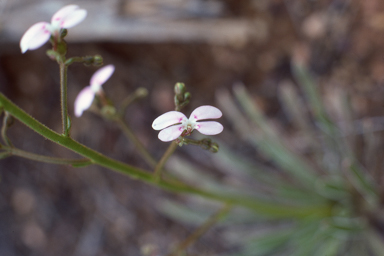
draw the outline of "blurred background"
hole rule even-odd
[[[192,95],[192,101],[185,110],[186,115],[200,105],[217,105],[217,92],[231,89],[234,83],[241,82],[245,84],[255,102],[273,122],[285,132],[281,135],[289,137],[291,130],[277,96],[278,85],[292,79],[291,64],[292,58],[305,64],[315,77],[325,101],[331,105],[335,104],[333,95],[337,88],[349,93],[356,118],[381,117],[384,104],[384,2],[379,0],[352,1],[346,0],[100,0],[89,1],[0,0],[0,91],[35,118],[56,131],[61,131],[59,92],[59,70],[57,64],[45,56],[49,43],[39,49],[21,54],[18,43],[23,33],[33,24],[40,21],[49,21],[56,11],[67,4],[76,4],[88,11],[86,20],[70,30],[66,39],[69,44],[68,56],[102,55],[106,64],[114,64],[117,70],[103,87],[109,97],[117,104],[141,86],[149,90],[148,97],[128,107],[126,119],[141,141],[158,160],[169,144],[157,140],[157,132],[152,130],[151,123],[158,115],[173,109],[173,87],[176,82],[184,82]],[[160,212],[157,206],[162,199],[178,197],[116,173],[94,166],[78,168],[45,164],[14,157],[0,160],[0,254],[5,256],[20,255],[145,255],[145,248],[153,248],[153,255],[163,255],[197,227],[176,222]],[[129,142],[115,124],[106,121],[89,111],[80,118],[73,117],[72,134],[73,138],[96,150],[114,158],[150,170]],[[61,157],[75,157],[76,155],[45,140],[16,121],[9,131],[9,137],[17,147],[40,154]],[[189,255],[214,255],[235,251],[237,247],[226,244],[220,228],[213,228],[190,248]],[[97,68],[74,64],[68,70],[68,91],[69,113],[73,116],[73,103],[78,92],[89,83],[90,78]],[[185,146],[178,149],[175,155],[192,161],[221,179],[225,175],[212,163],[210,153],[193,146]],[[231,136],[232,126],[224,116],[220,121],[226,128],[217,138],[224,141],[240,154],[258,158],[257,152],[242,144],[237,143],[237,138]],[[377,119],[379,125],[384,126],[384,120]]]

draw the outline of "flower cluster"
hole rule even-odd
[[[91,106],[93,101],[96,94],[102,93],[102,85],[110,78],[116,68],[112,65],[107,65],[94,73],[90,81],[90,85],[82,89],[75,100],[74,107],[75,111],[75,116],[80,117],[85,110]]]
[[[158,135],[158,138],[162,141],[166,142],[171,141],[176,139],[181,135],[185,136],[191,134],[193,130],[197,130],[201,133],[207,135],[215,135],[220,133],[223,131],[223,127],[220,123],[213,121],[208,121],[198,122],[199,120],[212,119],[216,119],[222,117],[222,112],[218,108],[211,106],[200,106],[194,110],[188,119],[183,113],[176,111],[171,111],[163,114],[155,119],[151,127],[156,130],[161,130]]]
[[[32,50],[36,49],[40,47],[47,42],[52,35],[56,40],[59,40],[60,36],[61,29],[73,27],[83,21],[87,15],[87,11],[83,9],[79,9],[78,5],[69,5],[62,8],[54,14],[51,20],[51,23],[45,22],[39,22],[30,27],[24,34],[21,39],[20,44],[21,52],[24,53],[28,50]]]
[[[175,140],[180,137],[189,136],[193,130],[197,130],[201,133],[207,135],[215,135],[223,132],[223,127],[220,123],[213,121],[205,121],[201,122],[198,120],[213,119],[221,118],[222,114],[220,110],[212,106],[202,106],[195,109],[188,119],[183,113],[176,111],[171,111],[164,114],[155,119],[152,125],[153,129],[157,130],[161,130],[158,135],[159,139],[165,142]],[[75,26],[84,20],[87,14],[86,10],[80,8],[76,5],[69,5],[62,8],[52,16],[51,23],[45,22],[39,22],[30,27],[24,34],[21,39],[20,44],[21,52],[24,53],[28,50],[33,50],[39,48],[51,38],[53,39],[54,47],[59,43],[62,37],[62,30]],[[102,95],[103,93],[102,85],[108,80],[116,68],[112,65],[108,65],[95,72],[90,81],[90,85],[82,89],[76,98],[74,104],[74,110],[75,116],[80,117],[84,111],[91,106],[94,99],[97,94]],[[179,87],[185,88],[183,84],[179,84],[176,91],[177,96],[176,101],[179,106],[181,101],[188,103],[189,94],[180,89]]]

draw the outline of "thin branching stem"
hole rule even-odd
[[[177,256],[184,251],[192,244],[195,242],[203,235],[213,226],[221,219],[225,217],[230,211],[232,209],[232,205],[228,204],[226,204],[214,214],[210,217],[203,223],[190,235],[183,241],[169,254],[166,256]]]
[[[67,96],[67,66],[63,61],[59,63],[60,69],[60,85],[61,105],[62,126],[63,135],[66,137],[69,137],[68,115]]]
[[[161,179],[161,171],[163,168],[165,164],[169,158],[174,152],[176,149],[178,145],[175,141],[172,141],[171,143],[156,166],[154,171],[154,175],[156,179]]]
[[[119,161],[112,159],[81,144],[69,137],[62,136],[61,134],[55,132],[39,122],[0,93],[0,108],[2,107],[14,117],[31,129],[45,138],[50,140],[90,160],[95,164],[128,176],[133,179],[137,179],[162,189],[172,192],[181,193],[199,196],[204,198],[244,207],[254,211],[260,215],[272,218],[305,218],[309,216],[325,217],[331,215],[332,211],[332,204],[326,202],[317,204],[312,204],[296,206],[282,204],[279,202],[270,201],[252,196],[247,197],[230,194],[226,194],[218,193],[185,184],[179,181],[171,180],[166,178],[160,179],[156,178],[152,173]],[[157,167],[160,171],[161,168],[178,145],[173,141]]]
[[[4,142],[7,146],[11,147],[13,146],[12,143],[8,137],[6,133],[9,125],[9,121],[10,123],[11,121],[12,116],[7,112],[5,111],[3,119],[3,122],[1,130],[1,135]]]
[[[40,162],[55,164],[69,165],[78,167],[82,167],[93,163],[91,160],[86,158],[80,159],[69,159],[53,157],[46,156],[29,152],[19,149],[12,147],[5,147],[5,146],[1,148],[10,154],[10,155],[17,156],[28,159]]]
[[[157,164],[157,162],[147,150],[141,142],[133,132],[127,123],[122,120],[121,118],[116,118],[115,121],[119,126],[120,128],[124,133],[135,145],[140,154],[151,168],[155,168]]]

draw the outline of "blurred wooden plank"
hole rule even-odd
[[[264,40],[267,36],[268,30],[266,22],[259,19],[253,20],[226,18],[221,18],[221,7],[212,3],[199,6],[198,1],[194,1],[195,5],[186,5],[185,0],[169,0],[165,1],[155,0],[137,0],[122,2],[115,0],[100,0],[98,1],[80,1],[76,4],[88,11],[87,19],[83,22],[70,30],[67,40],[74,42],[102,41],[115,42],[167,42],[171,41],[188,42],[203,42],[217,44],[225,44],[242,45],[251,39]],[[23,0],[0,0],[7,2],[2,10],[4,14],[0,19],[1,25],[0,38],[1,42],[18,42],[25,31],[33,24],[40,21],[49,21],[53,13],[68,3],[64,1],[38,1],[28,4],[22,4]]]

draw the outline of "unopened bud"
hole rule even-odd
[[[51,49],[49,51],[48,49],[46,53],[48,57],[52,60],[54,60],[59,61],[61,57],[60,54],[55,51]]]
[[[66,55],[67,51],[67,45],[65,41],[63,40],[61,40],[61,41],[57,43],[57,48],[56,50],[58,54],[62,56]]]
[[[100,55],[97,55],[93,56],[88,56],[82,57],[81,61],[82,61],[85,66],[91,66],[89,65],[99,66],[103,64],[103,59]]]
[[[68,34],[68,30],[66,29],[62,29],[60,35],[60,36],[62,39]]]
[[[148,90],[145,88],[142,87],[138,88],[135,92],[136,97],[139,98],[143,98],[147,96],[148,94]]]
[[[114,106],[108,105],[106,105],[102,107],[101,112],[102,116],[107,117],[105,118],[112,119],[114,117],[115,117],[116,112],[116,108]]]
[[[189,101],[191,99],[191,95],[190,92],[186,92],[185,94],[184,92],[184,101]]]
[[[201,148],[202,148],[206,150],[208,150],[213,153],[217,153],[219,149],[219,147],[217,143],[210,141],[212,140],[207,138],[200,141],[200,143]]]
[[[219,145],[217,143],[213,142],[211,145],[210,149],[209,150],[213,153],[217,153],[219,150]]]
[[[176,95],[183,95],[185,92],[185,84],[183,83],[176,83],[174,89]]]
[[[95,55],[93,58],[93,65],[95,66],[99,66],[103,64],[103,60],[102,56],[98,55]]]
[[[185,88],[185,84],[183,83],[176,83],[175,87],[174,88],[175,96],[179,102],[183,102],[184,100]]]

